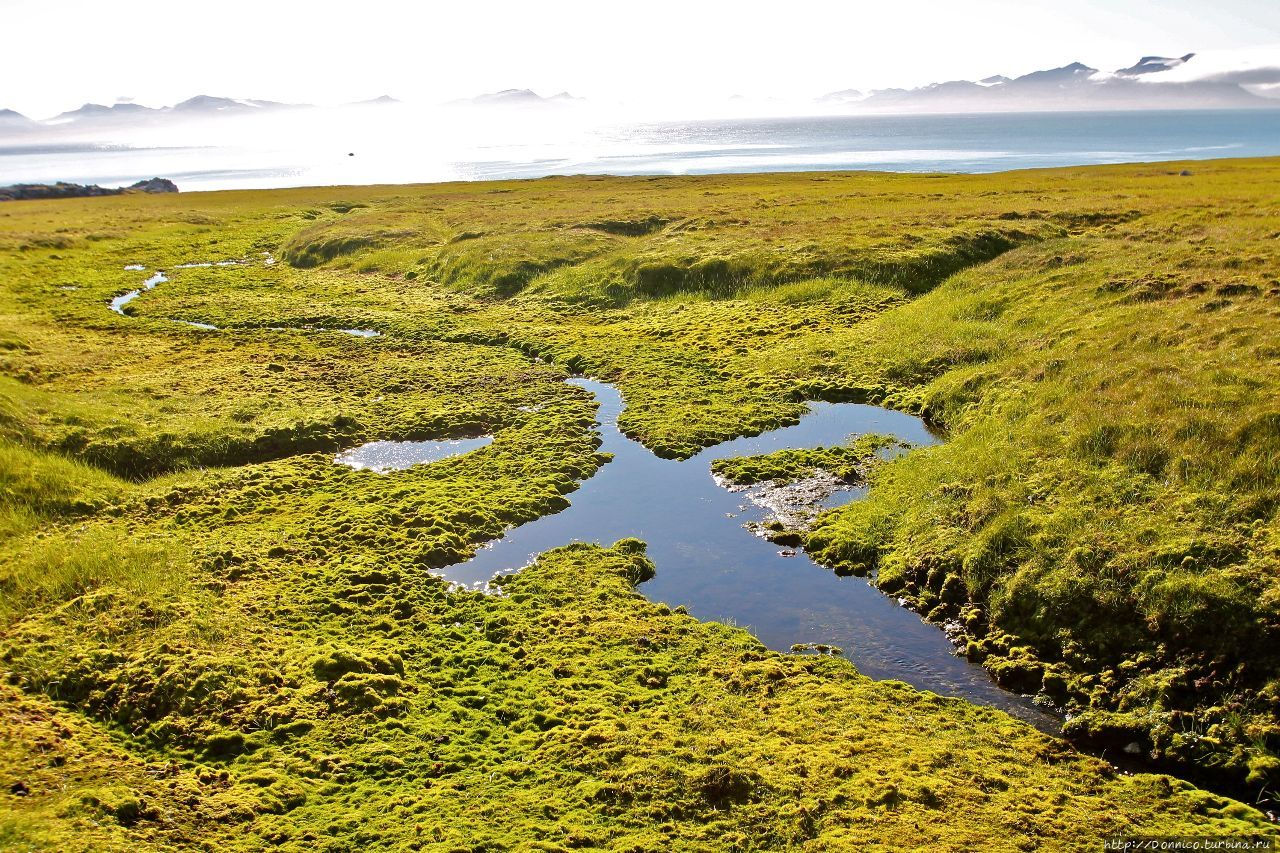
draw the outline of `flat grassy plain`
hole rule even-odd
[[[666,457],[796,420],[808,399],[870,401],[923,414],[945,432],[945,443],[900,454],[871,470],[869,498],[823,515],[800,539],[823,564],[871,580],[933,620],[959,624],[969,653],[1007,684],[1070,710],[1069,733],[1267,807],[1280,780],[1280,334],[1280,161],[1110,166],[981,176],[826,174],[660,178],[557,178],[525,182],[287,190],[6,203],[0,209],[0,782],[0,847],[18,850],[430,850],[1095,849],[1108,834],[1276,834],[1260,810],[1167,775],[1121,773],[998,712],[863,677],[843,659],[775,654],[736,627],[701,622],[633,591],[654,569],[638,540],[555,549],[489,595],[451,589],[432,574],[506,529],[559,508],[600,465],[590,395],[561,381],[572,370],[616,382],[627,398],[622,430]],[[365,441],[481,435],[494,443],[466,456],[383,476],[333,465],[333,452]],[[743,477],[790,475],[810,464],[860,466],[869,445],[729,466]],[[171,278],[115,314],[106,305],[159,268]]]

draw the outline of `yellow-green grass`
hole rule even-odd
[[[870,400],[925,414],[946,430],[945,444],[910,451],[873,470],[869,498],[825,515],[804,539],[818,558],[843,572],[863,572],[934,619],[960,620],[971,652],[1005,681],[1072,707],[1074,733],[1141,749],[1184,775],[1265,801],[1276,775],[1280,545],[1276,423],[1280,163],[1125,166],[974,176],[848,174],[629,178],[245,192],[12,203],[0,207],[0,656],[7,681],[5,773],[32,790],[7,802],[0,842],[21,849],[530,849],[914,848],[1091,849],[1108,833],[1271,832],[1257,811],[1160,776],[1122,776],[998,713],[863,678],[846,661],[770,654],[740,630],[700,623],[636,596],[629,586],[649,571],[636,543],[557,550],[507,584],[502,598],[450,590],[430,574],[508,527],[562,507],[599,464],[589,396],[561,382],[567,368],[616,381],[628,401],[622,428],[665,456],[795,420],[807,399]],[[492,446],[433,466],[382,476],[332,465],[332,452],[367,439],[447,437],[493,433]],[[159,268],[172,278],[114,315],[105,304]],[[228,259],[245,266],[175,269],[176,264]],[[340,328],[376,328],[381,338],[351,339]],[[215,333],[172,323],[170,318],[217,324]]]

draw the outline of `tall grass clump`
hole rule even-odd
[[[92,523],[83,528],[59,532],[13,544],[8,548],[0,574],[0,620],[11,622],[38,607],[55,606],[91,593],[109,590],[132,599],[155,599],[178,590],[185,582],[183,568],[188,558],[187,551],[170,538],[139,538],[126,531]]]
[[[48,519],[92,513],[118,499],[126,489],[126,484],[104,471],[57,454],[33,450],[15,443],[0,441],[0,510],[17,513],[25,511],[37,518]]]

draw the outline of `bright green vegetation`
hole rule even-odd
[[[712,473],[734,484],[750,485],[769,480],[784,483],[792,482],[822,470],[849,482],[862,482],[871,468],[881,460],[880,454],[887,449],[901,446],[899,441],[891,437],[870,434],[858,437],[846,445],[805,449],[786,449],[769,454],[712,460],[711,467]]]
[[[999,713],[862,677],[844,659],[769,653],[741,629],[699,622],[633,592],[653,568],[637,541],[553,550],[490,596],[450,589],[431,574],[510,526],[556,510],[599,465],[590,395],[561,381],[570,369],[617,382],[628,402],[622,429],[667,456],[795,420],[807,399],[875,401],[925,414],[948,431],[945,444],[905,452],[871,470],[869,498],[820,517],[805,544],[839,572],[864,572],[931,618],[961,621],[972,652],[1004,680],[1074,708],[1073,733],[1138,747],[1182,774],[1264,800],[1280,779],[1280,521],[1280,349],[1280,162],[1129,166],[979,176],[805,175],[611,179],[300,190],[11,203],[0,206],[0,732],[0,848],[64,850],[683,849],[915,849],[1093,849],[1106,834],[1274,833],[1257,810],[1162,775],[1123,775]],[[495,441],[474,453],[381,477],[332,464],[332,452],[365,440],[445,438],[485,432]],[[857,469],[876,448],[854,446],[738,463],[742,477],[785,478],[815,466]],[[116,316],[105,305],[158,267],[172,277]],[[242,258],[248,266],[174,269],[180,263]],[[377,328],[367,341],[323,329]],[[166,318],[216,323],[217,333],[174,324]]]

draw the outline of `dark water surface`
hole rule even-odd
[[[626,536],[644,539],[658,574],[639,588],[651,600],[686,606],[694,617],[744,626],[772,649],[785,651],[798,642],[837,645],[862,673],[877,679],[898,679],[921,689],[1003,709],[1052,733],[1060,729],[1060,721],[1019,696],[998,688],[983,669],[956,656],[944,633],[858,578],[842,578],[810,561],[801,551],[790,557],[780,556],[780,547],[745,530],[744,522],[762,517],[741,493],[721,488],[709,473],[712,459],[845,443],[850,435],[869,433],[890,434],[919,446],[937,443],[919,418],[869,405],[814,403],[800,424],[719,444],[683,461],[663,460],[619,432],[616,421],[624,406],[620,393],[610,384],[582,379],[571,380],[597,397],[602,449],[615,457],[569,496],[571,507],[513,529],[466,562],[442,569],[443,576],[465,586],[481,587],[496,574],[510,572],[528,564],[536,554],[577,540],[608,545]],[[841,494],[847,500],[863,496],[857,489]]]

